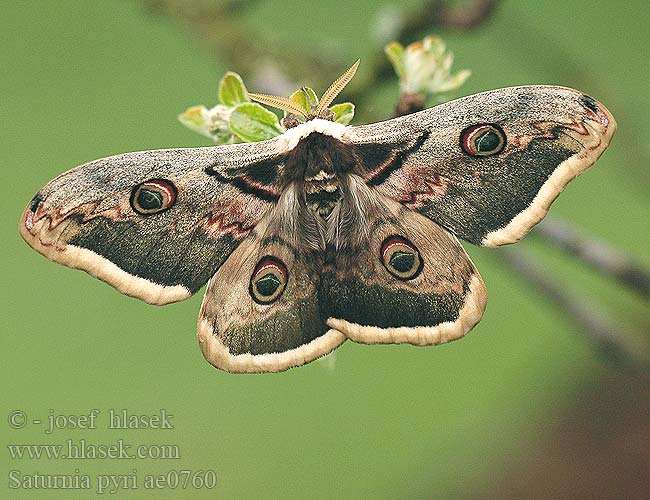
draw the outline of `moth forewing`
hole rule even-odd
[[[465,240],[478,245],[497,246],[516,242],[546,215],[551,204],[571,180],[594,164],[607,147],[616,129],[616,123],[612,115],[601,103],[577,90],[554,86],[525,86],[500,89],[473,95],[445,103],[430,109],[381,123],[351,127],[347,134],[352,142],[367,150],[364,177],[382,194],[426,216]],[[478,151],[476,142],[466,142],[468,130],[487,134]]]

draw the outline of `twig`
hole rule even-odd
[[[442,0],[431,0],[418,11],[408,18],[401,31],[403,36],[399,39],[418,34],[425,30],[430,30],[434,28],[449,28],[457,30],[469,30],[485,22],[492,14],[498,2],[497,0],[468,0],[459,5],[455,5],[450,2]],[[405,40],[408,42],[418,38],[411,40]]]
[[[412,13],[400,27],[394,38],[405,45],[421,38],[423,32],[429,33],[436,28],[447,28],[457,30],[467,30],[478,26],[487,21],[498,4],[498,0],[468,0],[460,5],[450,6],[450,2],[442,0],[431,0],[416,11]],[[378,51],[369,67],[363,67],[366,77],[362,85],[350,87],[345,94],[346,98],[353,102],[361,108],[364,101],[368,99],[368,89],[377,83],[394,76],[394,70],[382,50]],[[414,101],[404,102],[405,107],[398,106],[396,110],[396,116],[401,116],[408,113],[403,111],[413,112],[423,109],[424,105],[418,109],[411,107]]]
[[[179,19],[201,38],[211,52],[243,76],[245,81],[250,81],[258,72],[261,61],[282,61],[282,73],[287,79],[296,81],[301,85],[328,85],[332,74],[337,74],[340,70],[340,65],[329,57],[316,51],[305,52],[299,56],[287,57],[287,50],[277,46],[266,38],[244,28],[240,19],[242,12],[255,5],[256,0],[228,0],[224,2],[189,2],[185,0],[142,0],[152,12],[171,16]],[[274,89],[264,86],[254,88],[263,92],[274,93]],[[311,81],[302,81],[305,75],[309,75]]]
[[[249,76],[256,74],[260,59],[271,61],[275,59],[282,61],[282,72],[288,79],[317,88],[329,84],[331,75],[337,74],[348,61],[333,61],[331,55],[318,54],[312,51],[286,58],[286,50],[276,47],[267,40],[260,39],[250,32],[242,33],[241,23],[237,19],[242,10],[255,4],[255,0],[229,0],[223,3],[201,3],[199,8],[189,7],[187,0],[142,0],[154,12],[162,12],[179,18],[201,37],[214,53],[229,66],[233,67],[249,81]],[[406,44],[421,37],[422,33],[437,28],[464,30],[473,28],[488,20],[499,0],[468,0],[459,5],[443,0],[432,0],[408,16],[400,28],[395,38]],[[344,92],[345,99],[355,102],[360,110],[369,98],[369,91],[376,83],[394,75],[392,68],[383,52],[383,47],[379,47],[370,64],[364,64],[364,74],[350,85]],[[273,94],[275,89],[268,88],[264,85],[255,89]],[[304,75],[309,75],[310,82],[301,81]]]
[[[547,242],[555,245],[571,255],[580,259],[602,273],[634,291],[645,298],[650,298],[650,273],[621,252],[606,243],[585,235],[567,223],[552,217],[548,217],[535,227],[532,234],[543,239]]]
[[[584,299],[582,295],[572,292],[564,285],[560,286],[557,281],[550,277],[521,248],[499,248],[494,253],[507,264],[509,269],[525,279],[562,309],[596,345],[606,358],[617,365],[630,366],[648,363],[648,357],[647,348],[632,344],[630,335],[626,332],[621,331],[618,323],[608,316],[603,309]]]
[[[425,109],[426,98],[422,94],[414,93],[402,92],[399,97],[393,116],[396,117],[407,115]]]

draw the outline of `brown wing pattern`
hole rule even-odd
[[[71,267],[82,269],[112,285],[122,292],[154,304],[162,304],[184,299],[197,291],[213,274],[262,217],[274,206],[280,191],[278,176],[281,156],[275,154],[273,140],[263,144],[246,144],[224,147],[148,151],[124,154],[87,163],[59,176],[40,190],[26,209],[20,223],[21,236],[35,249],[50,259]],[[265,177],[258,176],[259,164],[265,164]],[[249,172],[241,164],[253,166]]]
[[[216,367],[233,372],[281,371],[310,361],[331,351],[347,339],[364,343],[408,343],[427,345],[445,343],[463,336],[481,319],[486,303],[485,288],[478,272],[454,236],[426,218],[389,199],[380,199],[361,181],[351,183],[351,195],[356,199],[360,213],[354,219],[367,221],[366,229],[346,238],[340,246],[330,245],[323,251],[316,249],[306,250],[299,234],[294,236],[289,229],[295,222],[280,215],[287,212],[295,216],[299,209],[290,206],[295,197],[285,193],[276,207],[231,255],[210,282],[202,306],[198,324],[199,343],[206,359]],[[262,300],[254,285],[272,284],[266,291],[267,300]]]
[[[479,322],[485,309],[487,296],[483,282],[477,270],[455,237],[428,219],[391,200],[371,197],[364,208],[370,222],[367,240],[341,249],[328,259],[322,275],[319,297],[329,316],[327,325],[344,333],[348,339],[364,343],[410,343],[420,345],[435,345],[460,338]]]
[[[393,199],[433,220],[465,240],[484,246],[496,246],[516,242],[545,216],[552,202],[572,179],[592,165],[607,147],[616,127],[613,117],[605,107],[590,97],[572,89],[546,86],[527,86],[501,89],[461,98],[418,113],[385,122],[350,128],[348,139],[359,145],[369,161],[367,169],[360,174],[381,194]],[[472,154],[472,132],[482,125],[493,125],[497,132],[491,138],[503,131],[504,143],[491,154]],[[482,146],[490,148],[489,140]]]
[[[308,251],[296,246],[296,238],[286,234],[280,214],[286,201],[282,199],[277,209],[264,219],[233,253],[210,281],[202,305],[198,322],[198,339],[205,358],[215,367],[232,372],[259,372],[280,371],[306,363],[333,350],[346,340],[345,335],[328,327],[326,312],[319,300],[320,272],[324,261],[317,251]]]

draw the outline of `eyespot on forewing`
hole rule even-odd
[[[141,215],[151,215],[163,212],[173,206],[177,197],[177,190],[175,186],[171,181],[164,179],[151,179],[133,187],[130,199],[131,206],[135,212]]]
[[[496,124],[477,124],[466,128],[461,132],[460,139],[460,145],[462,150],[468,155],[478,157],[483,157],[495,155],[503,151],[506,145],[506,135],[502,128]]]

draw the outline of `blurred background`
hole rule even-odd
[[[588,250],[593,239],[604,242],[644,269],[650,267],[649,125],[646,2],[576,1],[409,1],[334,0],[310,4],[294,1],[123,0],[109,1],[59,0],[55,2],[4,2],[0,21],[3,211],[2,415],[18,409],[37,420],[54,414],[79,415],[99,408],[102,417],[96,430],[65,429],[48,434],[33,422],[18,430],[0,423],[4,444],[64,443],[68,439],[98,443],[173,444],[181,451],[178,460],[21,460],[3,452],[4,474],[89,474],[92,490],[11,489],[5,475],[2,498],[94,498],[97,474],[138,475],[137,489],[119,490],[117,498],[254,498],[647,499],[650,468],[650,383],[647,360],[650,325],[647,283],[637,276],[628,287],[563,250],[546,234],[531,235],[511,251],[468,248],[489,289],[489,304],[482,323],[465,339],[440,347],[342,345],[334,357],[280,374],[245,376],[219,372],[204,361],[195,339],[195,325],[202,295],[160,309],[126,297],[89,275],[50,263],[23,243],[16,228],[22,210],[39,188],[61,172],[92,159],[132,150],[209,145],[210,141],[184,128],[175,117],[193,104],[215,105],[217,83],[226,70],[238,71],[252,91],[271,91],[282,85],[310,85],[320,92],[359,56],[363,64],[341,100],[352,99],[358,107],[353,125],[391,117],[398,97],[397,79],[386,65],[382,45],[396,38],[405,44],[431,34],[440,34],[456,57],[455,69],[472,69],[472,76],[453,96],[520,84],[557,84],[578,88],[603,102],[617,118],[620,129],[599,164],[570,185],[550,213],[580,233]],[[144,488],[143,477],[181,470],[216,470],[216,488]],[[108,409],[138,414],[172,413],[174,429],[107,430]]]

